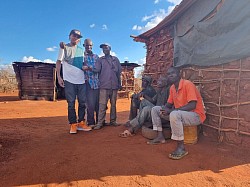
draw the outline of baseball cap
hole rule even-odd
[[[152,80],[151,76],[145,75],[142,77],[142,80],[146,80],[147,82],[151,84]]]
[[[69,35],[74,34],[79,36],[79,38],[82,38],[81,32],[79,30],[75,29],[71,30],[71,31]]]
[[[104,43],[100,45],[100,48],[103,48],[103,46],[109,46],[107,47],[111,48],[111,45],[107,43]]]

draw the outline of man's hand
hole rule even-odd
[[[83,67],[82,65],[82,68],[84,71],[89,70],[89,67],[84,65]]]
[[[59,45],[61,49],[65,49],[65,43],[64,42],[60,42]]]
[[[144,93],[142,92],[140,92],[138,96],[139,98],[144,97]]]
[[[165,107],[162,107],[161,111],[160,109],[160,114],[163,115],[169,115],[173,110],[169,108],[164,106]]]
[[[64,84],[64,82],[62,78],[60,77],[58,77],[58,82],[61,87],[65,87]]]

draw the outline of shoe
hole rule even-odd
[[[96,125],[94,124],[90,125],[88,125],[89,127],[93,129]]]
[[[175,160],[179,160],[185,156],[189,154],[188,153],[187,151],[185,151],[178,153],[174,153],[174,152],[169,154],[169,158]]]
[[[98,125],[98,124],[92,129],[97,130],[98,130],[102,128],[102,125]]]
[[[75,124],[70,124],[70,134],[76,134],[77,132],[77,123],[73,123]]]
[[[110,126],[120,126],[122,124],[118,124],[117,122],[110,122]]]
[[[85,122],[83,121],[82,121],[78,123],[77,130],[86,131],[90,131],[93,129],[91,127],[87,126]]]
[[[108,123],[104,121],[102,124],[102,126],[110,126],[110,123]]]

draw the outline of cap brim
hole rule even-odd
[[[106,44],[102,44],[101,43],[100,48],[103,48],[105,46],[111,47],[111,46]]]

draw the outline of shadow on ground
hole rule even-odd
[[[197,145],[188,145],[187,148],[190,154],[181,160],[177,161],[168,159],[168,154],[174,149],[175,145],[170,139],[166,144],[158,145],[147,145],[145,139],[139,134],[133,137],[127,138],[121,138],[117,135],[124,130],[124,126],[114,127],[105,127],[102,129],[89,132],[80,132],[75,135],[70,135],[68,127],[65,123],[67,119],[66,115],[57,117],[26,118],[10,119],[0,119],[0,142],[1,146],[0,151],[0,171],[1,175],[0,186],[13,186],[24,185],[47,184],[55,183],[60,184],[65,182],[69,184],[73,181],[86,180],[93,180],[102,181],[103,177],[114,176],[135,176],[133,175],[146,176],[152,175],[159,176],[167,176],[183,174],[190,172],[210,170],[215,173],[220,173],[224,169],[246,164],[250,163],[249,150],[243,150],[237,147],[220,144],[203,136],[201,136]],[[125,122],[129,112],[118,112],[119,120]]]

